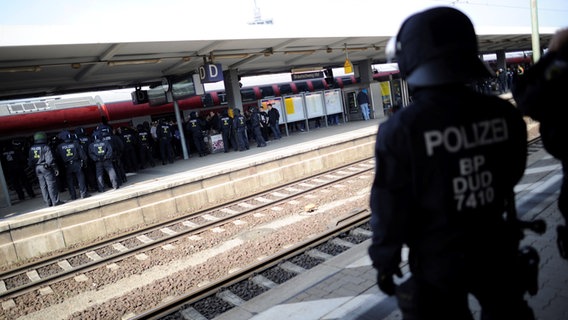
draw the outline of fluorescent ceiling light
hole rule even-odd
[[[41,67],[39,66],[26,66],[22,67],[16,67],[0,68],[0,73],[8,73],[27,72],[37,72],[41,71]]]
[[[141,60],[126,60],[108,61],[108,66],[117,66],[130,65],[149,64],[155,64],[161,62],[161,59],[145,59]]]
[[[312,54],[316,52],[316,50],[299,50],[297,51],[286,51],[283,53],[288,54]]]

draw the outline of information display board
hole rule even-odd
[[[341,98],[341,92],[338,88],[333,90],[328,90],[324,92],[325,107],[328,115],[332,114],[341,113],[343,112],[343,110]]]
[[[325,115],[323,95],[323,92],[315,92],[311,93],[305,93],[305,97],[306,109],[308,118],[312,118],[319,117]]]
[[[294,95],[292,96],[288,96],[284,97],[284,104],[286,112],[286,120],[288,123],[303,120],[307,119],[306,118],[304,110],[304,101],[302,95]]]

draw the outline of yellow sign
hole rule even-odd
[[[344,71],[347,75],[348,74],[353,72],[353,66],[349,59],[346,59],[344,65]]]

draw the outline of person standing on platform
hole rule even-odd
[[[19,200],[25,200],[24,188],[30,198],[34,198],[35,194],[31,184],[25,173],[26,162],[26,158],[20,145],[15,139],[4,145],[2,149],[2,166],[6,178],[6,182],[12,185],[18,196]]]
[[[261,120],[260,113],[257,107],[252,107],[251,110],[251,125],[254,138],[257,144],[257,147],[265,147],[266,143],[262,135],[261,128]]]
[[[198,152],[199,157],[207,156],[206,149],[203,134],[203,130],[205,125],[198,116],[196,111],[190,112],[190,118],[187,125],[189,130],[191,133],[194,144]]]
[[[110,142],[103,139],[102,133],[96,131],[93,135],[94,140],[89,146],[89,157],[96,163],[96,175],[99,193],[104,192],[104,171],[107,173],[113,189],[119,189],[119,182],[113,163],[113,149]]]
[[[232,120],[229,116],[227,111],[225,109],[219,119],[219,123],[218,127],[220,128],[221,133],[223,142],[224,150],[225,153],[228,153],[230,149],[230,142],[232,127]]]
[[[88,135],[83,127],[77,127],[75,130],[75,135],[77,140],[81,146],[83,150],[87,156],[87,161],[82,169],[87,183],[88,189],[93,190],[97,190],[97,186],[95,168],[95,164],[88,155],[89,150],[89,146],[92,141],[92,137]]]
[[[365,120],[369,120],[370,118],[369,104],[369,100],[366,89],[362,89],[357,95],[356,97],[358,105],[360,106],[364,121]]]
[[[87,165],[87,156],[78,141],[72,139],[71,133],[67,131],[63,131],[59,133],[59,138],[64,141],[57,146],[57,153],[65,166],[66,181],[70,196],[72,200],[76,200],[77,197],[74,180],[76,177],[78,184],[81,198],[86,198],[91,196],[88,193],[87,186],[82,168]]]
[[[267,112],[269,120],[269,125],[272,131],[275,140],[276,139],[280,139],[281,137],[281,133],[279,129],[279,121],[280,115],[278,109],[274,108],[273,108],[272,104],[268,103],[267,106],[268,112]]]
[[[241,113],[240,109],[234,109],[235,115],[233,121],[233,126],[236,130],[236,138],[239,151],[249,150],[249,146],[248,139],[246,132],[247,130],[246,119]]]
[[[39,185],[42,193],[43,199],[47,206],[57,206],[65,203],[59,199],[59,191],[56,177],[59,175],[59,170],[56,164],[55,158],[50,147],[47,144],[47,136],[45,132],[38,132],[34,134],[34,142],[29,151],[28,162],[28,166],[35,169],[34,171],[38,179]]]
[[[139,145],[139,149],[140,169],[144,169],[148,162],[153,168],[155,165],[155,163],[152,152],[153,140],[152,136],[149,130],[143,125],[137,125],[137,130]]]
[[[138,172],[139,165],[136,153],[139,148],[138,136],[131,127],[120,127],[119,130],[119,137],[122,141],[124,148],[121,159],[121,162],[125,168],[125,172]]]
[[[568,103],[563,94],[568,87],[568,27],[556,32],[549,45],[548,51],[535,65],[519,76],[513,89],[513,96],[518,106],[523,113],[540,122],[539,130],[544,147],[550,154],[561,161],[563,173],[563,179],[557,206],[564,218],[564,225],[557,226],[557,244],[562,258],[568,259],[568,228],[565,224],[568,220],[568,147],[566,143],[568,139],[568,129],[565,116]]]
[[[156,129],[156,133],[158,141],[159,147],[160,157],[162,161],[162,165],[166,165],[167,162],[172,163],[174,162],[173,157],[172,140],[173,136],[173,132],[169,124],[163,119],[161,119]]]
[[[376,172],[370,196],[372,237],[369,255],[378,274],[377,282],[380,290],[389,295],[396,294],[404,319],[473,319],[468,303],[468,295],[472,294],[481,305],[481,319],[534,319],[533,313],[524,298],[526,280],[519,262],[519,229],[503,216],[514,203],[514,187],[523,176],[527,157],[527,129],[521,114],[512,104],[500,98],[475,92],[471,85],[477,79],[489,76],[490,72],[478,57],[477,35],[469,18],[458,10],[448,7],[437,7],[414,14],[404,21],[398,33],[388,47],[387,55],[396,57],[402,78],[407,81],[414,102],[390,116],[379,128],[375,146]],[[401,251],[404,245],[409,249],[408,265],[412,276],[399,286],[395,285],[393,277],[400,274]]]

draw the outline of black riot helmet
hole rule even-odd
[[[469,18],[458,10],[448,7],[436,7],[415,14],[406,19],[396,36],[387,47],[387,56],[396,57],[401,75],[411,87],[419,87],[434,86],[455,83],[468,83],[473,80],[493,76],[491,72],[478,57],[477,37],[473,26]]]
[[[72,137],[69,131],[65,130],[63,130],[58,134],[58,138],[63,141],[70,141]]]

